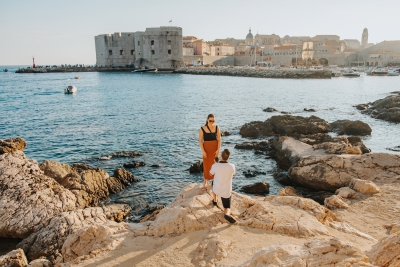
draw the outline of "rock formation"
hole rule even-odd
[[[270,185],[268,183],[264,182],[257,182],[257,183],[250,185],[246,185],[242,187],[242,191],[249,194],[268,194],[269,192]]]
[[[0,266],[7,267],[26,267],[28,264],[28,262],[23,250],[21,249],[17,249],[5,254],[7,255],[0,256]]]
[[[400,121],[400,93],[396,92],[393,92],[397,94],[393,95],[390,95],[383,99],[378,100],[370,104],[365,104],[368,108],[364,109],[362,112],[363,114],[367,114],[374,118],[383,120],[391,122],[399,123]],[[357,107],[359,110],[358,106]]]
[[[360,136],[367,135],[371,135],[372,130],[370,126],[368,124],[358,120],[357,121],[345,120],[338,120],[332,123],[331,124],[332,130],[338,134],[341,135],[362,135]]]
[[[317,190],[323,190],[333,192],[342,187],[351,187],[354,179],[366,180],[383,183],[390,183],[397,180],[400,174],[400,156],[384,153],[374,153],[376,154],[352,155],[335,155],[313,156],[304,157],[298,160],[289,170],[290,178],[295,182],[301,185]]]
[[[26,145],[26,144],[25,140],[19,137],[15,137],[17,138],[13,138],[5,140],[0,140],[0,156],[1,154],[10,153],[18,150],[22,151],[25,149]]]
[[[48,220],[44,226],[17,245],[18,247],[23,249],[30,260],[37,259],[44,256],[54,263],[57,259],[58,262],[68,261],[92,250],[100,249],[99,244],[113,243],[109,236],[119,231],[123,231],[124,226],[114,222],[120,222],[128,213],[131,209],[126,205],[112,205],[101,207],[91,208],[61,213]],[[107,244],[114,247],[115,244]]]
[[[372,249],[369,254],[372,263],[378,266],[386,266],[391,267],[400,266],[400,230],[384,238],[377,243]]]

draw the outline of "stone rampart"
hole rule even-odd
[[[190,68],[181,68],[174,71],[174,73],[186,74],[201,75],[207,75],[230,76],[250,77],[267,78],[276,78],[309,79],[330,79],[333,73],[329,70],[310,70],[288,69],[281,69],[259,68],[215,68],[195,67]]]

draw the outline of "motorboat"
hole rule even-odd
[[[388,74],[388,71],[385,70],[381,68],[379,68],[374,70],[370,73],[373,75],[379,76],[383,76]]]
[[[151,67],[145,67],[145,68],[134,70],[133,72],[139,73],[144,72],[157,72],[158,70],[157,68]]]
[[[389,70],[387,74],[387,76],[400,76],[400,73],[395,70]]]
[[[8,72],[8,69],[6,68],[2,70],[5,72]]]
[[[73,94],[77,92],[77,88],[73,85],[72,85],[70,81],[70,85],[67,86],[64,90],[65,94]]]
[[[356,72],[352,70],[349,70],[342,73],[343,78],[344,77],[360,77],[360,73]]]

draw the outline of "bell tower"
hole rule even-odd
[[[365,47],[367,45],[368,41],[368,29],[366,28],[364,28],[362,35],[361,43],[361,47]]]

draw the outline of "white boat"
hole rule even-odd
[[[356,72],[355,72],[352,70],[347,70],[349,71],[344,71],[342,74],[343,77],[360,77],[360,73]]]
[[[71,82],[70,80],[70,85],[67,86],[64,90],[65,94],[73,94],[77,92],[77,88],[73,85],[72,86]]]
[[[387,76],[400,76],[400,73],[394,70],[389,70],[387,74]]]
[[[389,74],[387,73],[389,72],[381,68],[379,68],[374,70],[370,73],[373,75],[382,76]]]

